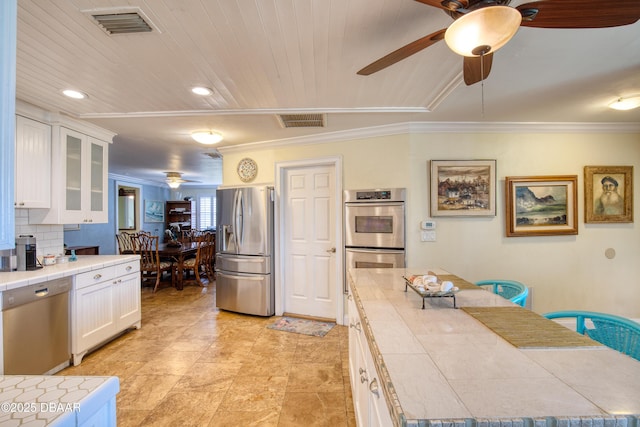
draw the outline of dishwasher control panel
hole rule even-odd
[[[44,298],[53,296],[70,291],[72,286],[72,281],[71,277],[67,277],[43,282],[38,284],[30,285],[2,292],[2,305],[0,308],[3,311],[29,303]]]

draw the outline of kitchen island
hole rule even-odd
[[[403,277],[432,271],[439,277],[459,283],[465,282],[441,269],[425,268],[421,269],[353,269],[349,271],[349,351],[352,390],[358,425],[468,425],[559,426],[637,426],[640,421],[640,362],[592,341],[577,345],[559,341],[516,347],[473,316],[474,311],[501,311],[525,310],[494,294],[472,286],[463,286],[456,295],[458,309],[446,298],[426,298],[426,308],[422,310],[422,298],[410,289],[407,293]]]

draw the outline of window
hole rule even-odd
[[[206,196],[199,196],[198,201],[198,230],[205,230],[215,228],[216,224],[216,220],[215,216],[216,210],[216,197],[211,195]]]

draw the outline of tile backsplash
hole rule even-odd
[[[25,209],[15,209],[15,232],[16,238],[22,235],[33,235],[36,239],[36,254],[38,259],[41,260],[43,255],[50,254],[58,255],[64,253],[64,236],[63,225],[33,225],[28,223],[28,218],[29,210]]]

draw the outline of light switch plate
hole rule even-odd
[[[436,231],[434,230],[422,230],[421,233],[421,241],[426,242],[435,242],[436,240]]]

